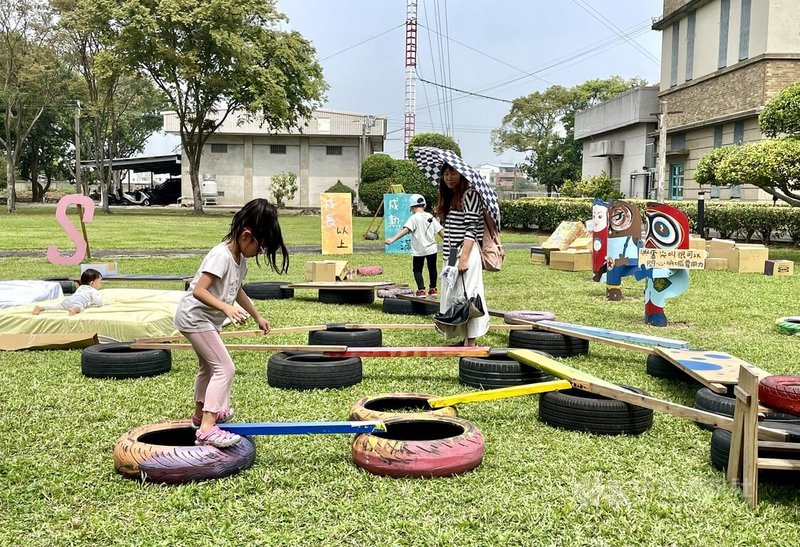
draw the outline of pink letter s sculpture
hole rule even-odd
[[[55,217],[56,219],[76,245],[76,252],[72,255],[60,255],[57,248],[52,245],[47,248],[47,258],[50,263],[60,265],[76,265],[81,263],[86,254],[87,244],[67,216],[67,209],[71,204],[80,205],[84,207],[82,221],[87,223],[92,221],[95,207],[95,203],[90,197],[78,194],[73,194],[62,197],[57,206]]]

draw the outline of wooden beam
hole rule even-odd
[[[346,323],[343,328],[352,329],[370,329],[393,330],[434,330],[436,326],[432,323],[417,324],[407,323],[395,323],[391,324],[375,323]],[[531,330],[530,326],[523,325],[489,324],[489,330]]]
[[[655,353],[654,349],[650,347],[642,346],[628,342],[601,337],[583,332],[575,331],[561,327],[544,324],[541,321],[537,322],[527,321],[534,329],[546,331],[604,344],[625,349],[639,352],[647,354],[651,354]],[[515,318],[515,322],[523,321]]]
[[[682,340],[672,339],[641,334],[568,323],[547,320],[538,321],[536,325],[556,327],[576,332],[580,332],[598,337],[622,341],[635,344],[655,345],[662,347],[678,349],[685,349],[689,347],[689,342]]]
[[[324,330],[328,327],[325,325],[313,325],[309,326],[279,327],[271,329],[268,334],[278,334]],[[177,335],[175,336],[156,337],[140,338],[135,340],[135,343],[155,343],[179,341],[185,340],[184,335]],[[220,335],[223,339],[236,337],[251,336],[259,336],[264,334],[261,330],[248,330],[244,331],[233,331],[221,332]]]
[[[261,351],[278,352],[287,351],[291,352],[320,353],[334,352],[341,353],[347,350],[347,346],[333,345],[279,345],[257,344],[228,344],[226,349],[236,351]],[[168,350],[185,349],[193,349],[191,344],[187,343],[160,343],[134,342],[129,346],[133,349],[164,349]]]
[[[452,347],[435,347],[360,347],[346,348],[343,350],[330,350],[323,352],[326,357],[462,357],[466,356],[475,357],[485,357],[490,355],[491,347],[479,347],[475,346],[471,347],[464,346]]]
[[[572,381],[578,379],[585,380],[593,384],[604,385],[611,388],[619,388],[617,386],[590,374],[571,367],[563,363],[556,361],[537,352],[523,349],[509,349],[507,355],[512,358],[524,364],[538,368],[558,378],[562,378]]]
[[[529,395],[563,389],[568,389],[572,387],[568,381],[564,380],[551,381],[525,385],[508,387],[451,396],[432,398],[428,400],[429,406],[433,408],[440,408],[457,404],[478,402],[520,396]]]

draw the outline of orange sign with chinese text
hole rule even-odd
[[[322,254],[352,254],[353,250],[352,225],[352,196],[348,193],[322,193],[320,197],[321,215],[321,244]]]

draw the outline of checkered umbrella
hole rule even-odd
[[[413,147],[417,165],[420,170],[433,185],[438,187],[442,178],[443,169],[445,164],[449,165],[459,172],[468,182],[469,186],[476,190],[481,197],[484,205],[495,221],[496,225],[500,227],[500,214],[498,198],[495,189],[485,181],[481,175],[473,168],[467,164],[453,151],[425,146],[421,147]]]

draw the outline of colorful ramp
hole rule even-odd
[[[746,366],[750,370],[758,370],[761,377],[769,375],[769,373],[728,353],[716,351],[660,348],[656,348],[656,353],[716,393],[726,393],[729,389],[725,386],[738,384],[740,366]]]
[[[578,337],[582,334],[590,335],[595,337],[604,338],[636,344],[642,344],[668,348],[689,348],[689,342],[681,340],[672,339],[601,328],[546,320],[537,322],[533,326],[541,325],[555,327],[561,329],[573,331],[574,336]]]

